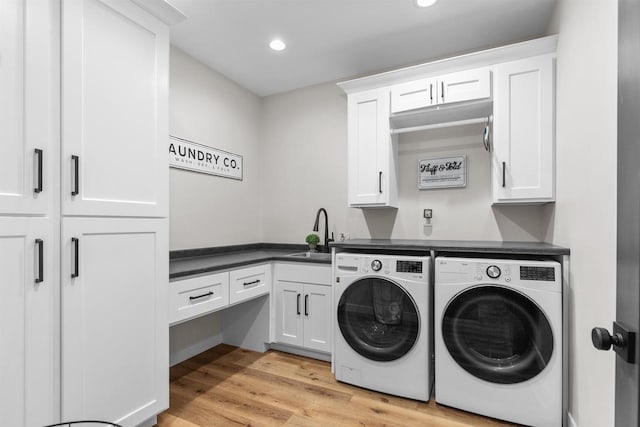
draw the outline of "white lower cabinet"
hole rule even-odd
[[[331,298],[331,270],[329,266],[277,264],[275,268],[275,342],[292,345],[318,351],[331,352],[331,331],[332,321]]]
[[[4,344],[0,348],[0,424],[4,426],[42,426],[54,423],[57,418],[55,380],[57,361],[55,340],[58,323],[56,319],[57,271],[54,267],[55,245],[53,241],[49,218],[0,218],[0,342]]]
[[[271,264],[253,266],[235,270],[229,271],[229,295],[230,293],[229,303],[233,304],[262,295],[268,294],[271,289]]]
[[[127,426],[138,425],[168,407],[168,324],[167,307],[168,277],[168,223],[165,219],[81,218],[64,218],[62,228],[62,261],[61,265],[62,307],[62,420],[101,419]]]

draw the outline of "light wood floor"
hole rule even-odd
[[[431,402],[425,403],[379,393],[337,382],[331,373],[329,363],[271,350],[265,353],[259,353],[226,345],[220,345],[171,368],[170,408],[158,417],[158,427],[260,426],[386,426],[473,427],[505,426],[509,424],[459,411]]]

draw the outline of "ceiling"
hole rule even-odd
[[[187,20],[172,26],[171,43],[257,95],[264,96],[325,82],[351,78],[467,52],[521,41],[544,35],[555,5],[556,0],[440,0],[431,8],[419,8],[412,0],[168,0],[188,16]],[[268,45],[272,38],[280,38],[286,42],[287,49],[280,52],[272,51]]]

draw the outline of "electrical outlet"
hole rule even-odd
[[[425,219],[431,219],[432,217],[432,209],[424,209],[423,211],[423,215]]]

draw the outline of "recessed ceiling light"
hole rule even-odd
[[[417,6],[422,7],[429,7],[433,5],[438,1],[436,0],[416,0],[416,2]]]
[[[286,47],[286,45],[282,40],[278,39],[273,39],[269,44],[270,48],[276,51],[281,51],[285,49]]]

